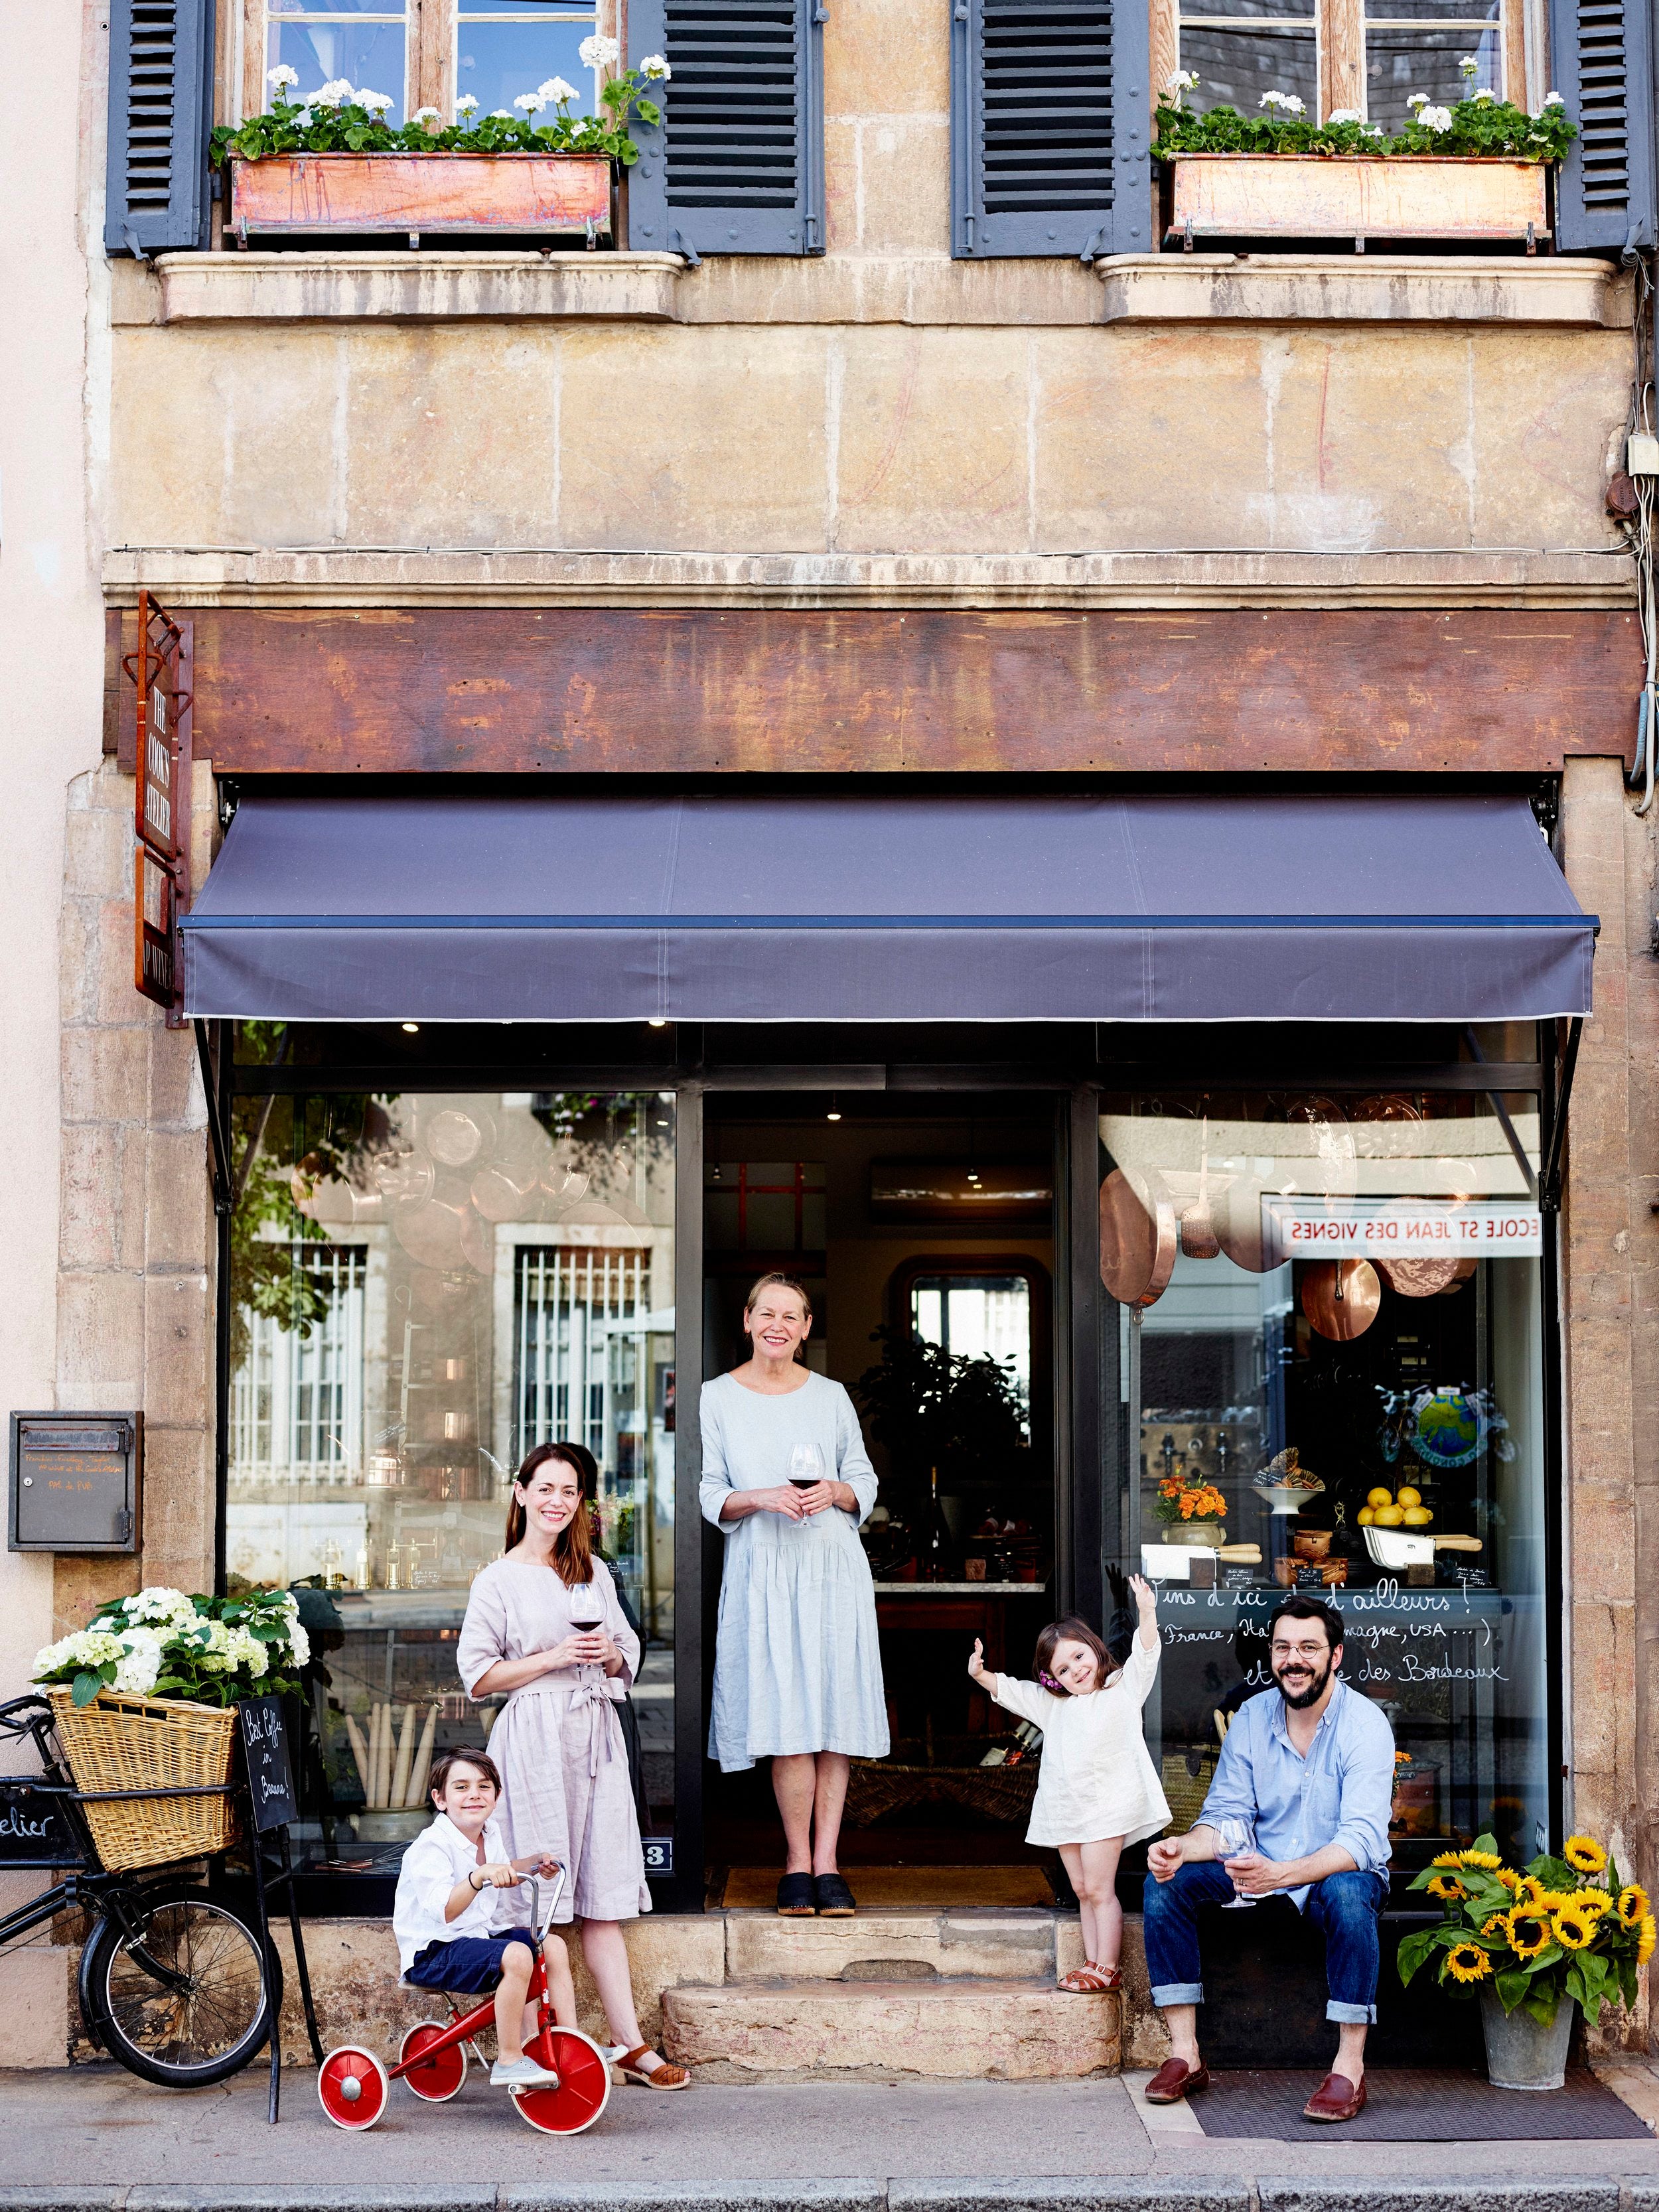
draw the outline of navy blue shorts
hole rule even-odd
[[[510,1944],[522,1944],[534,1954],[534,1939],[528,1930],[514,1931],[500,1937],[459,1937],[449,1942],[434,1941],[420,1953],[409,1968],[405,1978],[419,1987],[481,1996],[495,1990],[501,1978],[505,1953]]]

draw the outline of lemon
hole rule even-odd
[[[1393,1493],[1386,1487],[1377,1486],[1368,1492],[1367,1504],[1372,1508],[1382,1508],[1392,1505],[1394,1502]]]
[[[1410,1486],[1403,1486],[1396,1492],[1395,1502],[1406,1508],[1419,1507],[1422,1504],[1421,1493],[1414,1487]]]
[[[1370,1525],[1374,1522],[1376,1516],[1375,1509],[1368,1505],[1360,1509],[1357,1516],[1358,1525],[1364,1527]]]
[[[1434,1517],[1431,1510],[1419,1505],[1413,1505],[1403,1509],[1403,1524],[1409,1528],[1421,1528],[1429,1525]]]
[[[1402,1524],[1405,1519],[1405,1510],[1395,1504],[1390,1504],[1376,1509],[1374,1517],[1376,1525],[1385,1527],[1397,1527]]]

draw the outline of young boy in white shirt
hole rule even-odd
[[[536,2014],[526,2003],[535,1958],[533,1935],[523,1926],[493,1934],[498,1891],[512,1887],[524,1872],[551,1877],[557,1867],[539,1852],[509,1862],[495,1812],[501,1788],[499,1772],[487,1754],[462,1751],[440,1758],[430,1772],[430,1795],[437,1816],[403,1855],[394,1905],[393,1926],[404,1977],[420,1987],[482,1995],[494,1989],[498,2057],[489,2075],[493,2086],[536,2087],[556,2079],[524,2053],[524,2037],[535,2032]],[[564,1942],[550,1930],[543,1946],[549,1996],[558,2025],[577,2026],[573,1984]]]

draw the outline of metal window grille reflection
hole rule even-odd
[[[232,1468],[236,1478],[274,1481],[342,1478],[362,1467],[364,1390],[363,1296],[367,1255],[365,1248],[339,1248],[325,1255],[297,1244],[292,1248],[292,1263],[324,1301],[324,1312],[302,1333],[269,1314],[248,1314],[248,1353],[232,1380]]]
[[[514,1465],[538,1443],[562,1439],[584,1443],[603,1467],[614,1464],[617,1429],[636,1427],[634,1402],[643,1361],[643,1332],[627,1324],[645,1319],[647,1306],[646,1253],[637,1249],[563,1246],[520,1247],[516,1256],[514,1310]]]

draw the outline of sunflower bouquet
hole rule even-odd
[[[1397,1951],[1398,1972],[1405,1985],[1437,1953],[1437,1979],[1455,1995],[1474,1996],[1490,1986],[1509,2015],[1522,2007],[1545,2027],[1553,2021],[1564,1993],[1594,2023],[1608,2002],[1633,2008],[1637,2001],[1637,1969],[1654,1954],[1659,1931],[1648,1897],[1638,1883],[1623,1881],[1606,1848],[1589,1835],[1569,1836],[1560,1856],[1541,1855],[1519,1873],[1504,1864],[1491,1835],[1481,1835],[1468,1850],[1442,1852],[1410,1885],[1434,1898],[1443,1906],[1443,1923],[1402,1937]]]

